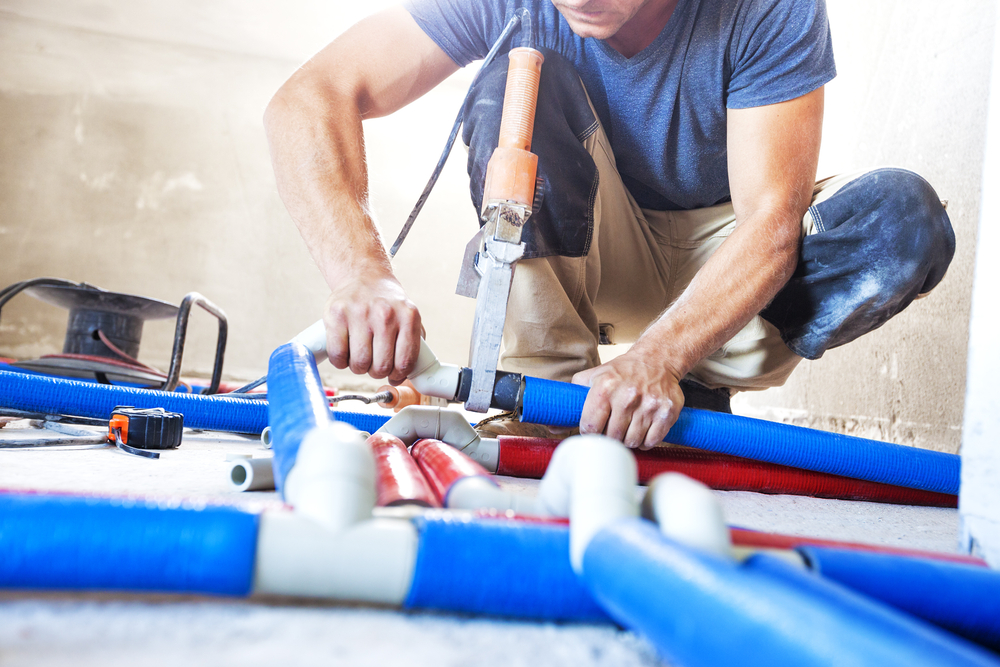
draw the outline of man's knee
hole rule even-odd
[[[861,250],[872,270],[893,285],[885,284],[884,289],[916,289],[917,293],[925,293],[938,284],[945,273],[955,252],[955,236],[947,214],[935,190],[927,181],[912,171],[896,168],[884,168],[869,172],[848,184],[832,198],[817,207],[826,231]]]
[[[902,169],[876,169],[848,183],[834,195],[811,209],[819,231],[803,240],[799,264],[792,278],[761,315],[778,328],[786,344],[801,357],[816,359],[828,349],[842,345],[878,327],[905,308],[915,297],[930,290],[943,278],[955,251],[955,237],[946,212],[932,187],[918,175]]]

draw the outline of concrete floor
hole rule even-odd
[[[525,622],[278,600],[242,600],[54,593],[0,592],[0,663],[6,667],[60,665],[112,667],[116,665],[392,665],[563,665],[608,667],[661,664],[645,640],[610,626]],[[0,450],[0,489],[64,491],[208,500],[259,509],[280,503],[274,492],[235,493],[228,488],[226,454],[268,454],[256,440],[233,436],[189,432],[179,450],[164,452],[160,460],[152,461],[122,454],[111,448],[74,451]],[[957,550],[958,510],[914,507],[737,492],[719,492],[729,524],[748,528],[950,552]],[[501,478],[502,484],[532,493],[536,481]],[[0,430],[0,440],[15,435],[9,428]]]

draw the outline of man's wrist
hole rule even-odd
[[[647,364],[663,370],[679,382],[700,359],[690,359],[690,353],[689,346],[668,326],[659,326],[659,321],[646,330],[633,345],[628,353],[639,357]]]

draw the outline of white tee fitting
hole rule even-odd
[[[298,513],[335,532],[370,517],[376,501],[374,456],[366,442],[366,436],[346,423],[333,422],[315,427],[301,441],[295,464],[285,480],[285,497]]]
[[[642,505],[643,515],[657,522],[662,534],[684,545],[729,558],[733,557],[731,538],[719,499],[707,486],[680,473],[671,472],[658,475],[650,482],[647,494]]]
[[[260,594],[285,595],[395,605],[401,605],[407,596],[412,580],[419,540],[416,528],[411,521],[395,519],[371,519],[336,532],[326,530],[298,512],[266,512],[261,515],[255,564],[254,592]]]
[[[540,484],[537,501],[540,514],[570,518],[570,561],[577,574],[581,574],[583,554],[592,537],[603,528],[620,519],[638,516],[636,489],[638,483],[637,466],[633,454],[622,443],[602,435],[581,435],[565,439],[556,449]]]
[[[439,440],[461,451],[492,473],[497,471],[499,455],[499,442],[495,439],[481,438],[461,413],[445,408],[430,406],[408,406],[388,420],[378,431],[391,434],[403,441],[408,447],[420,439],[427,438]]]

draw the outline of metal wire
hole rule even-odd
[[[503,44],[525,17],[528,17],[528,25],[530,33],[530,17],[525,9],[511,17],[500,35],[487,54],[481,66],[467,92],[457,115],[445,147],[433,172],[424,189],[390,249],[389,256],[394,258],[427,200],[441,173],[448,158],[464,119],[464,110],[475,86],[478,82],[485,69],[492,61]]]

